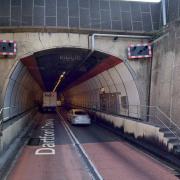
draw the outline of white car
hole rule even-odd
[[[82,109],[71,109],[68,114],[68,120],[69,120],[71,124],[75,125],[78,124],[85,125],[89,125],[91,124],[91,120],[87,112]]]

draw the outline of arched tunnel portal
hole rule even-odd
[[[69,47],[64,47],[60,48],[54,48],[36,52],[28,56],[21,58],[13,67],[4,91],[3,100],[4,107],[3,116],[4,121],[17,115],[33,107],[35,102],[42,102],[42,91],[53,91],[54,88],[63,72],[65,72],[65,75],[62,81],[58,85],[56,90],[59,96],[63,95],[66,103],[69,103],[73,105],[100,110],[108,111],[124,115],[137,116],[137,106],[140,105],[140,100],[138,90],[132,76],[121,59],[112,55],[103,52],[97,51],[92,52],[88,49]]]

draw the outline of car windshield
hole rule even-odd
[[[75,111],[74,113],[77,115],[87,115],[87,113],[83,111]]]

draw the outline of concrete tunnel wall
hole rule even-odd
[[[26,111],[31,108],[35,107],[35,101],[40,101],[42,96],[42,91],[37,83],[32,77],[26,67],[19,61],[15,66],[7,80],[6,79],[7,85],[5,91],[4,102],[3,107],[5,108],[3,111],[3,121],[5,121]]]
[[[171,118],[173,122],[175,122],[179,127],[180,125],[180,119],[179,121],[180,113],[179,109],[180,105],[180,40],[179,42],[180,36],[180,29],[179,20],[177,20],[168,27],[165,32],[164,36],[163,36],[158,40],[154,43],[154,48],[152,68],[151,89],[151,105],[155,106],[159,106],[161,110],[167,114],[167,116]],[[167,119],[163,119],[166,120],[167,122]]]
[[[116,113],[124,115],[127,115],[135,117],[139,117],[140,113],[138,110],[139,110],[140,102],[139,94],[135,83],[132,77],[128,72],[127,68],[125,67],[124,63],[121,63],[117,65],[107,70],[106,70],[74,87],[71,88],[64,93],[66,101],[74,105],[80,106],[82,107],[100,110],[100,94],[103,93],[107,93],[118,94],[118,99],[119,105]],[[121,99],[121,97],[126,97],[127,99],[127,107],[123,107]],[[103,87],[104,92],[101,92],[101,91]],[[110,102],[105,102],[108,103]]]
[[[35,118],[33,117],[37,111],[34,107],[36,106],[35,101],[41,100],[42,95],[42,91],[36,81],[33,79],[28,70],[21,62],[22,61],[17,61],[12,68],[9,75],[6,79],[4,87],[2,91],[4,95],[2,98],[3,103],[2,105],[4,109],[1,116],[1,123],[3,130],[2,135],[0,138],[0,154],[4,153],[0,160],[0,168],[5,166],[7,160],[16,150],[22,143],[21,137],[28,131]]]

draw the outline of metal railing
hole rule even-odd
[[[159,125],[161,125],[169,130],[176,138],[180,140],[180,127],[169,117],[158,107],[156,107],[156,109],[155,120],[161,124]]]
[[[157,106],[153,106],[137,105],[131,105],[129,106],[128,107],[128,111],[124,111],[124,113],[122,113],[123,114],[127,115],[131,117],[136,118],[140,121],[145,122],[151,124],[152,124],[161,128],[165,128],[171,132],[176,138],[180,140],[180,126],[173,121],[172,118],[171,118],[158,107]],[[122,112],[122,110],[120,111]],[[121,116],[121,112],[120,114]]]
[[[137,118],[139,120],[147,123],[152,124],[159,127],[159,128],[163,128],[167,129],[167,131],[171,132],[173,136],[180,140],[180,126],[173,121],[172,118],[171,118],[158,107],[156,106],[151,106],[135,105],[131,105],[129,106],[128,107],[129,110],[128,115],[131,117]]]
[[[170,136],[166,138],[173,138],[179,140],[177,141],[173,141],[176,143],[173,145],[180,145],[180,127],[179,125],[175,123],[175,121],[171,118],[157,106],[151,106],[135,105],[131,105],[129,106],[128,107],[128,111],[125,111],[125,113],[129,116],[145,123],[151,124],[160,128],[161,130],[164,129],[162,132],[170,134]]]

